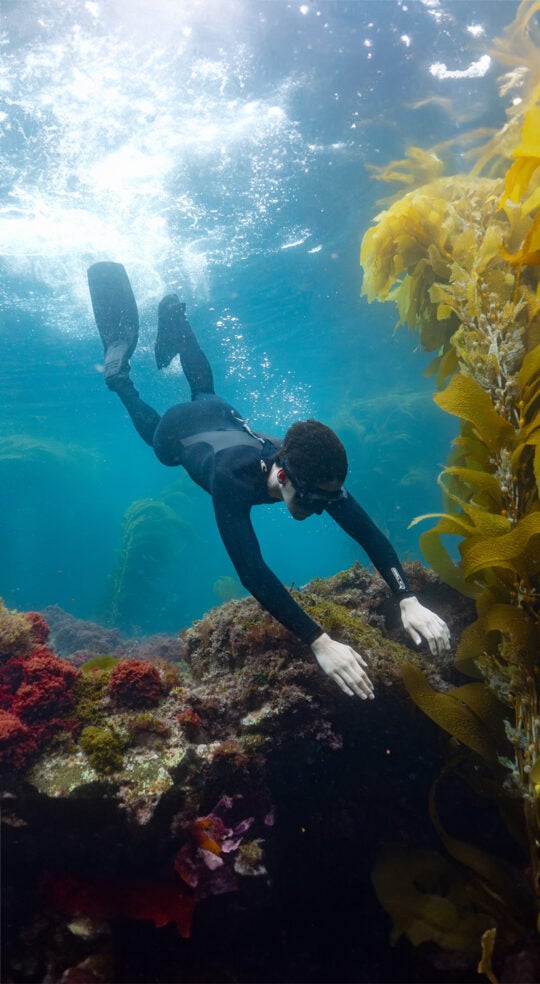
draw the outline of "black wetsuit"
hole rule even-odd
[[[192,402],[175,405],[162,416],[141,400],[129,377],[120,377],[113,387],[126,407],[139,434],[154,450],[159,460],[167,466],[182,465],[194,481],[212,496],[218,529],[242,584],[276,619],[305,642],[312,643],[323,631],[301,608],[263,560],[259,544],[250,519],[251,508],[256,505],[276,503],[267,490],[268,475],[281,441],[252,432],[234,408],[215,394],[211,369],[189,325],[186,321],[180,357],[186,377],[191,386]],[[395,594],[403,598],[411,594],[406,578],[393,547],[353,497],[344,491],[343,497],[326,505],[324,510],[363,548]]]

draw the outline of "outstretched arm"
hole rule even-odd
[[[373,687],[365,671],[366,664],[360,655],[350,647],[333,640],[306,614],[263,560],[259,544],[250,519],[250,509],[248,505],[232,501],[231,497],[214,497],[214,506],[216,518],[221,537],[243,585],[277,620],[301,639],[309,644],[320,666],[345,693],[363,698],[373,697]]]
[[[301,608],[264,561],[256,535],[251,522],[249,505],[236,501],[230,496],[214,497],[214,509],[220,534],[242,584],[260,603],[269,612],[282,624],[301,639],[310,644],[313,638],[321,633],[320,627]]]
[[[440,617],[423,606],[409,589],[407,579],[396,553],[390,542],[379,529],[350,493],[345,493],[344,497],[328,505],[327,511],[343,530],[347,533],[364,549],[395,595],[399,599],[402,623],[405,630],[418,646],[424,638],[433,654],[447,652],[450,647],[450,635],[447,625]]]

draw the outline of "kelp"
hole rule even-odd
[[[434,150],[425,152],[421,147],[409,146],[406,152],[406,157],[402,160],[393,162],[389,165],[378,166],[374,165],[367,165],[367,169],[375,179],[389,183],[414,187],[425,184],[439,177],[443,169],[443,162]]]
[[[502,708],[500,701],[481,683],[466,684],[444,693],[439,693],[431,688],[422,672],[412,664],[406,664],[403,669],[403,678],[408,691],[420,708],[442,728],[480,756],[494,772],[500,771],[498,752],[505,739]]]
[[[176,490],[168,488],[161,499],[143,499],[132,502],[125,512],[122,522],[121,540],[115,565],[109,579],[106,595],[102,602],[101,617],[110,624],[129,629],[140,628],[146,616],[159,602],[160,581],[185,544],[194,538],[193,527],[175,511],[184,505],[186,497]]]
[[[14,434],[0,439],[0,468],[20,464],[34,469],[50,463],[59,464],[78,464],[82,461],[87,462],[91,460],[91,456],[85,449],[72,445],[67,445],[53,439],[37,438],[27,434]]]
[[[378,215],[363,238],[360,257],[364,272],[362,293],[371,300],[391,301],[397,305],[400,323],[419,334],[422,347],[435,355],[428,369],[439,391],[434,398],[439,407],[460,420],[460,431],[440,479],[444,511],[415,521],[437,518],[436,525],[419,537],[426,561],[453,587],[476,600],[478,619],[464,631],[456,652],[456,666],[478,681],[437,695],[415,668],[404,669],[405,684],[419,706],[484,764],[497,788],[503,814],[506,800],[520,801],[529,853],[530,888],[540,911],[540,729],[538,725],[540,674],[540,32],[535,16],[540,12],[540,1],[521,3],[515,22],[496,44],[495,56],[513,68],[501,82],[501,93],[519,84],[521,101],[515,99],[504,127],[474,151],[475,162],[470,173],[436,177],[425,184],[417,184],[421,154],[411,155],[411,190]],[[448,536],[459,538],[459,563],[451,557],[443,541]],[[404,179],[404,160],[379,175]],[[493,938],[484,937],[484,959],[490,973]]]
[[[378,899],[393,919],[391,940],[394,944],[402,935],[406,935],[415,946],[432,940],[444,949],[457,949],[473,956],[477,952],[478,939],[491,928],[490,916],[480,911],[471,899],[466,878],[459,866],[453,864],[436,851],[428,849],[409,849],[397,846],[386,847],[372,873],[372,880]]]

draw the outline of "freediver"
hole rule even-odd
[[[186,317],[185,306],[174,293],[165,296],[159,305],[155,356],[158,369],[165,368],[178,353],[191,393],[191,401],[173,406],[161,416],[141,399],[131,379],[129,361],[137,345],[139,329],[138,309],[126,271],[120,263],[98,262],[88,269],[88,279],[95,320],[104,346],[104,378],[109,389],[117,393],[141,438],[152,448],[162,465],[184,467],[194,482],[211,495],[220,535],[243,586],[283,625],[311,648],[319,665],[346,694],[371,699],[374,695],[364,658],[351,647],[332,639],[300,606],[265,563],[250,518],[251,507],[283,501],[295,520],[303,521],[314,514],[325,512],[363,548],[388,585],[399,604],[402,625],[417,646],[425,639],[432,654],[443,653],[450,648],[450,634],[444,620],[420,603],[410,588],[394,548],[354,498],[343,486],[348,470],[346,450],[334,431],[314,419],[292,424],[281,441],[252,430],[234,407],[215,394],[212,370]]]

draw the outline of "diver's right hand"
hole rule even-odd
[[[311,648],[320,666],[337,684],[343,692],[351,696],[355,694],[363,699],[374,697],[373,686],[365,671],[367,665],[361,656],[349,646],[331,639],[328,634],[324,633],[311,643]]]

